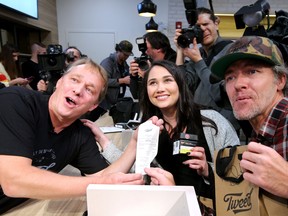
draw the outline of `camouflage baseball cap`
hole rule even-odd
[[[273,41],[265,37],[255,36],[244,36],[239,39],[235,41],[227,51],[225,55],[217,60],[215,62],[211,67],[212,75],[216,75],[219,79],[224,79],[224,75],[227,68],[234,62],[238,60],[245,59],[251,59],[260,60],[269,64],[274,65],[283,65],[284,63],[281,52],[278,48],[273,42]]]

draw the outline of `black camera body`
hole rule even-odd
[[[193,43],[194,38],[196,38],[197,42],[197,43],[201,43],[203,40],[203,32],[201,28],[197,25],[194,25],[194,26],[187,28],[183,28],[181,32],[183,33],[177,38],[177,43],[181,48],[185,48],[189,47],[190,44]]]
[[[139,51],[142,53],[140,57],[134,57],[135,62],[138,63],[140,69],[144,71],[148,70],[150,66],[149,67],[148,60],[151,60],[149,56],[147,55],[146,54],[147,47],[145,38],[141,37],[137,37],[139,38],[136,38],[136,42],[138,46]]]
[[[62,46],[57,44],[55,45],[48,45],[47,50],[47,54],[42,54],[38,55],[38,61],[41,79],[46,80],[44,81],[57,80],[62,76],[65,66],[65,55],[62,50]]]
[[[50,44],[49,46],[48,44],[47,50],[47,54],[62,54],[63,52],[62,46],[58,44]]]
[[[148,60],[150,60],[150,58],[146,55],[138,57],[134,57],[135,62],[138,63],[139,68],[144,71],[148,70],[149,68]]]
[[[193,134],[181,133],[179,139],[173,142],[173,155],[178,154],[186,154],[190,152],[196,145],[197,147],[198,141],[198,135]]]
[[[47,81],[49,81],[48,84],[46,92],[51,95],[54,90],[57,82],[60,79],[64,72],[65,66],[65,55],[62,50],[62,46],[60,45],[48,45],[47,52],[47,54],[42,54],[38,55],[39,74],[42,80]]]

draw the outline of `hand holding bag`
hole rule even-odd
[[[224,148],[215,153],[215,167],[216,171],[215,178],[216,207],[216,213],[220,216],[258,216],[288,216],[288,210],[287,199],[277,197],[267,192],[243,179],[243,173],[240,166],[240,162],[242,157],[242,154],[247,148],[246,144],[245,146],[236,146]]]
[[[242,154],[247,148],[247,146],[231,146],[233,147],[228,147],[215,152],[215,167],[216,171],[215,178],[216,208],[216,214],[220,216],[245,216],[255,216],[260,215],[259,210],[259,203],[258,196],[259,188],[256,186],[243,179],[242,171],[240,166],[240,162]]]

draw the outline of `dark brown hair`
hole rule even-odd
[[[16,63],[13,58],[13,53],[19,52],[19,51],[14,45],[10,44],[6,43],[8,44],[6,44],[2,46],[0,56],[0,60],[9,76],[10,76],[11,80],[17,78],[18,74],[18,71]]]

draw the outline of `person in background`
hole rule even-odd
[[[216,111],[202,108],[195,104],[191,93],[185,81],[184,73],[174,63],[163,60],[154,62],[151,67],[145,74],[143,81],[143,91],[141,96],[140,107],[143,114],[142,121],[146,121],[153,116],[156,116],[164,121],[164,128],[161,132],[159,139],[158,149],[158,153],[155,158],[162,168],[170,172],[174,177],[176,185],[194,185],[197,195],[212,199],[214,199],[214,170],[213,159],[215,150],[228,146],[239,145],[240,142],[234,129],[226,119]],[[121,153],[105,135],[99,131],[96,125],[92,122],[86,121],[85,125],[90,127],[103,150],[103,155],[108,161],[113,162]],[[173,154],[173,143],[180,139],[180,133],[197,135],[196,146],[190,150],[187,154]]]
[[[41,94],[40,92],[18,87],[3,88],[0,92],[0,99],[5,102],[0,105],[0,134],[1,138],[0,145],[0,214],[30,198],[37,199],[58,199],[85,195],[88,184],[143,184],[142,174],[127,174],[135,159],[137,133],[132,137],[131,142],[120,159],[109,166],[106,160],[101,156],[93,134],[79,119],[84,113],[97,107],[105,95],[107,88],[107,75],[104,69],[88,58],[83,58],[69,65],[66,72],[58,81],[55,90],[51,96]],[[77,168],[87,176],[68,176],[56,174],[69,164]],[[157,120],[153,122],[160,127],[163,122]]]
[[[214,63],[211,69],[214,75],[225,80],[225,88],[232,106],[235,117],[240,120],[248,120],[252,126],[253,130],[252,140],[248,145],[248,150],[243,153],[240,165],[243,170],[243,175],[244,179],[262,188],[261,192],[272,198],[272,200],[279,201],[279,197],[285,198],[284,203],[287,204],[288,192],[288,100],[287,96],[288,90],[287,78],[288,72],[280,51],[274,43],[268,38],[256,36],[244,36],[233,43],[231,47],[227,50],[226,54]]]
[[[28,84],[30,85],[32,89],[37,90],[37,83],[41,80],[40,71],[39,73],[38,56],[40,54],[46,54],[46,46],[42,43],[38,42],[31,44],[31,58],[25,62],[21,65],[22,69],[22,72],[24,77],[33,80]]]
[[[130,83],[129,66],[126,61],[129,57],[129,56],[133,55],[133,46],[130,42],[126,40],[122,40],[119,44],[116,44],[115,48],[115,52],[110,54],[107,58],[103,59],[100,64],[107,72],[108,76],[108,87],[107,92],[105,98],[99,106],[98,109],[94,110],[90,115],[90,119],[96,120],[100,116],[109,110],[112,106],[116,104],[118,100],[124,97],[126,92],[127,87],[129,87]]]
[[[175,63],[176,59],[176,53],[171,47],[170,41],[166,35],[160,32],[147,32],[143,37],[145,41],[146,45],[147,48],[145,53],[149,58],[147,62],[148,67],[148,69],[152,61],[167,60]],[[130,76],[131,74],[130,89],[131,93],[134,99],[139,99],[139,96],[141,91],[142,79],[144,76],[146,70],[144,68],[140,68],[138,63],[137,63],[134,58],[130,63]]]
[[[203,33],[203,41],[197,41],[195,36],[193,39],[192,44],[193,45],[183,48],[178,44],[178,39],[181,34],[182,36],[181,29],[176,29],[174,41],[177,48],[177,57],[176,64],[184,68],[186,72],[186,79],[191,90],[194,96],[194,101],[199,104],[210,107],[216,110],[231,122],[238,133],[240,129],[240,125],[233,115],[232,109],[224,89],[222,81],[217,79],[212,85],[210,82],[211,71],[209,67],[212,62],[221,55],[221,51],[226,49],[231,45],[232,41],[230,40],[224,40],[219,33],[219,27],[220,19],[209,9],[200,7],[196,9],[197,16],[197,20],[195,25],[199,27]],[[185,57],[190,59],[184,63]],[[197,43],[201,44],[200,49]]]
[[[81,52],[77,47],[73,46],[69,46],[64,52],[65,56],[65,67],[68,67],[69,65],[69,64],[73,63],[73,62],[78,60],[83,56]]]
[[[19,51],[14,45],[8,43],[4,45],[3,45],[1,49],[0,58],[0,82],[6,86],[6,87],[11,86],[18,85],[26,87],[31,88],[29,85],[30,80],[26,78],[19,77],[19,72],[17,66],[16,61],[18,61]]]

